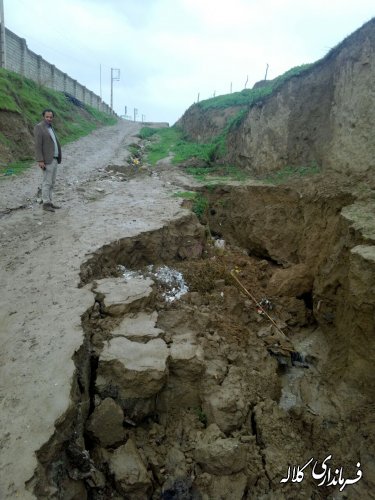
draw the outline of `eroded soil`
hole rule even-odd
[[[0,185],[4,207],[1,223],[4,294],[1,304],[2,344],[2,497],[7,498],[159,498],[170,499],[373,498],[374,470],[372,400],[369,392],[354,391],[345,379],[339,386],[327,376],[332,354],[335,308],[327,309],[327,294],[315,301],[313,283],[330,241],[328,237],[312,244],[307,235],[339,234],[338,213],[354,200],[345,190],[319,193],[310,187],[294,189],[222,188],[210,193],[210,211],[201,223],[171,195],[179,188],[196,187],[184,174],[164,163],[154,169],[129,166],[127,149],[138,126],[122,123],[100,131],[66,148],[65,179],[60,178],[58,197],[64,207],[55,214],[43,214],[34,199],[38,181],[34,172],[14,181],[10,190]],[[176,300],[166,300],[167,287],[152,274],[159,265],[182,272],[189,291]],[[321,485],[313,473],[313,463],[322,474],[321,464],[328,456],[332,477],[341,466],[343,478],[355,480],[360,460],[363,479],[338,491],[344,483],[330,485],[326,474]],[[301,480],[286,479],[289,468],[304,466],[313,457]],[[293,237],[285,244],[282,221]],[[310,223],[298,232],[303,221]],[[25,205],[21,210],[4,210]]]

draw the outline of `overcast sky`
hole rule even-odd
[[[110,86],[111,68],[120,68],[120,81],[114,83],[114,109],[119,114],[124,114],[126,105],[130,116],[137,107],[139,120],[168,122],[172,125],[200,95],[200,100],[222,94],[241,90],[264,78],[268,63],[268,78],[272,79],[294,66],[316,61],[375,15],[375,0],[4,0],[5,26],[26,40],[29,48],[100,96],[100,82],[103,101],[110,103]]]

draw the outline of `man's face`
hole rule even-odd
[[[53,113],[51,112],[46,112],[44,115],[44,119],[46,123],[50,125],[52,123],[53,119]]]

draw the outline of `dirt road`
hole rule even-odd
[[[37,463],[35,453],[52,435],[56,421],[68,408],[74,365],[72,357],[82,343],[83,337],[80,317],[92,302],[92,293],[84,288],[78,288],[80,266],[93,251],[114,240],[161,227],[165,222],[186,215],[178,199],[170,196],[175,188],[154,175],[124,181],[104,170],[109,165],[123,165],[128,153],[126,147],[135,140],[133,136],[139,129],[140,125],[121,121],[117,125],[99,130],[63,148],[63,163],[59,169],[55,202],[63,207],[55,213],[44,212],[34,198],[40,181],[40,173],[36,167],[20,177],[0,183],[0,259],[1,263],[0,276],[2,291],[0,301],[1,369],[1,385],[0,442],[1,470],[0,498],[35,498],[25,488],[25,482],[32,476]]]

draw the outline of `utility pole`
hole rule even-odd
[[[245,83],[245,87],[244,88],[246,89],[248,81],[248,77],[249,78],[247,74],[247,78]]]
[[[124,107],[124,113],[126,117],[127,114],[127,106]]]
[[[0,67],[5,69],[6,65],[6,45],[5,34],[4,7],[3,0],[0,0],[0,24],[1,22],[0,31]]]
[[[136,118],[138,114],[138,109],[136,108],[134,108],[134,123],[136,120]]]
[[[142,123],[143,123],[145,119],[145,115],[143,113],[142,115]]]
[[[232,93],[232,81],[230,84],[230,93]]]
[[[120,69],[112,68],[111,69],[111,93],[110,106],[113,112],[113,81],[119,81],[120,79]]]
[[[200,95],[200,93],[198,93],[197,100],[198,104],[199,103]]]

